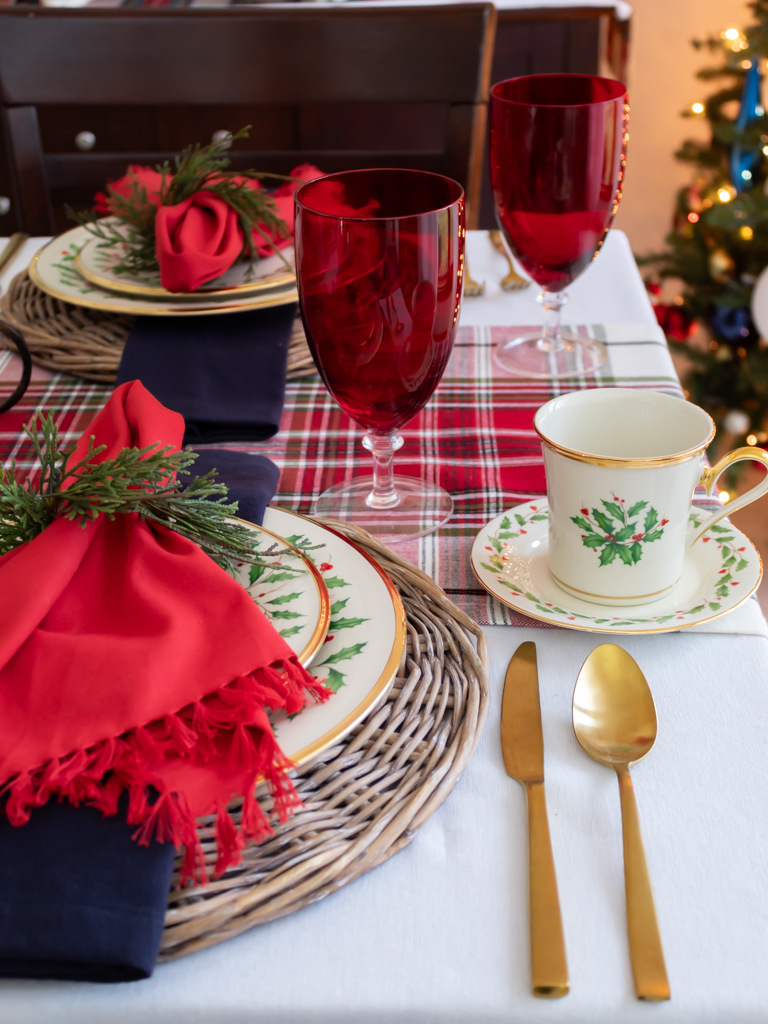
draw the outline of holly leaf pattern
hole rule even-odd
[[[635,527],[634,524],[630,524],[615,534],[615,541],[618,543],[624,542],[630,539],[633,535],[635,531]]]
[[[603,530],[607,535],[613,532],[615,528],[613,521],[601,511],[593,507],[592,514],[599,528]]]
[[[339,577],[325,577],[324,580],[326,586],[329,590],[348,586],[348,582]]]
[[[360,617],[349,617],[351,618],[331,619],[329,627],[329,632],[335,632],[343,629],[352,628],[370,620],[368,618]]]
[[[610,502],[603,499],[602,502],[606,510],[617,522],[622,523],[624,522],[624,514],[623,510],[619,504],[614,502]]]
[[[290,603],[302,595],[298,592],[295,592],[279,596],[266,602],[269,605],[278,605]]]
[[[605,547],[600,556],[600,565],[603,566],[607,565],[613,562],[617,554],[617,546],[609,544]]]
[[[345,680],[345,676],[335,668],[330,667],[327,679],[324,681],[324,685],[334,693],[338,692],[342,687],[346,685]]]
[[[592,548],[597,548],[607,543],[606,538],[596,534],[588,534],[581,540],[584,546]]]
[[[600,499],[604,510],[593,508],[590,516],[586,507],[581,507],[579,515],[571,516],[571,521],[583,532],[582,545],[599,553],[599,566],[611,565],[617,558],[624,566],[634,566],[642,559],[643,544],[659,540],[664,534],[665,519],[659,526],[659,513],[645,500],[634,502],[626,512],[621,501],[612,493],[612,500]],[[646,510],[643,526],[637,517]]]
[[[368,641],[349,646],[329,656],[325,661],[321,663],[320,667],[336,664],[341,661],[348,660],[353,657],[362,652]]]

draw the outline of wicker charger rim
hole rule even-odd
[[[100,383],[115,384],[123,348],[136,319],[132,315],[105,312],[71,304],[52,297],[35,285],[24,270],[12,280],[7,292],[0,299],[0,311],[3,319],[23,335],[34,363],[52,372],[62,372]],[[301,320],[297,314],[293,327],[288,352],[287,375],[289,380],[315,375],[316,369],[308,348]]]
[[[178,857],[159,957],[160,962],[190,954],[318,902],[402,850],[448,796],[473,755],[486,721],[489,703],[486,640],[478,624],[451,602],[431,578],[357,527],[331,520],[317,519],[348,537],[375,558],[391,577],[404,603],[408,636],[405,657],[386,700],[350,733],[296,772],[295,784],[305,806],[267,840],[243,850],[243,863],[204,887],[180,889]],[[208,867],[212,869],[216,855],[210,821],[202,819],[198,829]],[[236,803],[230,808],[237,825],[240,811]],[[258,794],[266,809],[270,798]]]

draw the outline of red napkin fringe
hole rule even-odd
[[[272,798],[272,816],[282,823],[302,804],[287,772],[294,764],[280,751],[264,707],[292,714],[306,706],[308,694],[321,703],[332,694],[292,658],[251,672],[174,713],[61,758],[54,758],[35,770],[20,772],[0,790],[9,793],[4,812],[15,827],[27,823],[34,808],[44,805],[52,795],[75,806],[86,803],[108,816],[116,814],[121,794],[128,793],[127,824],[139,826],[133,837],[140,845],[148,845],[152,839],[186,846],[181,879],[206,884],[209,878],[194,818],[183,794],[171,790],[161,777],[160,766],[174,759],[193,764],[206,764],[223,754],[223,763],[239,773],[249,772],[249,781],[244,791],[241,822],[238,829],[223,803],[218,804],[214,829],[218,853],[215,869],[217,875],[241,862],[241,852],[248,840],[260,841],[273,833],[270,822],[255,797],[256,783],[263,778]]]

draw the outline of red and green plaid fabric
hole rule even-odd
[[[456,510],[448,526],[433,535],[398,545],[398,551],[434,577],[452,599],[482,624],[529,621],[499,604],[477,585],[469,565],[469,550],[474,536],[489,520],[511,506],[546,492],[541,450],[532,426],[536,408],[561,392],[578,387],[631,386],[682,394],[663,335],[654,326],[617,325],[580,328],[582,332],[605,342],[610,359],[595,377],[556,382],[516,378],[497,369],[492,362],[492,348],[501,338],[522,328],[462,328],[443,380],[426,409],[403,429],[404,444],[396,456],[396,472],[439,483],[453,495]],[[361,446],[361,429],[339,409],[317,376],[288,384],[281,430],[269,443],[227,446],[266,455],[280,466],[282,475],[275,503],[308,514],[317,495],[336,482],[371,473],[371,455]],[[35,455],[22,430],[37,410],[55,413],[63,441],[75,441],[106,401],[110,388],[36,370],[32,383],[22,402],[0,418],[0,458],[6,466],[14,457],[21,472],[35,472]],[[19,373],[16,356],[3,368],[8,353],[0,352],[0,399],[9,394]]]

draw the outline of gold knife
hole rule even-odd
[[[556,878],[547,818],[544,788],[543,738],[539,695],[536,650],[534,642],[525,642],[518,647],[510,662],[506,673],[501,716],[501,742],[504,762],[507,774],[525,787],[528,812],[529,840],[530,932],[532,987],[534,996],[545,998],[560,998],[569,992],[569,981]]]
[[[0,255],[0,272],[29,238],[28,234],[17,232],[11,235],[8,242]]]

